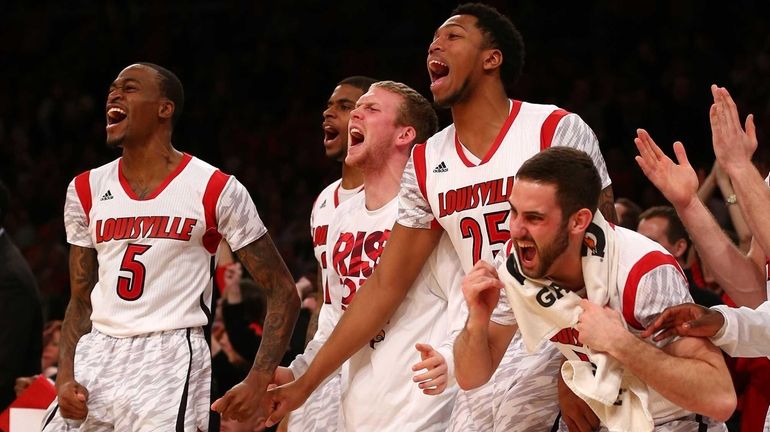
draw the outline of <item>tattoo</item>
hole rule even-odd
[[[618,218],[615,210],[614,203],[614,195],[613,191],[612,186],[608,186],[602,190],[600,195],[598,207],[605,219],[609,222],[616,224],[618,223]]]
[[[74,355],[77,344],[82,335],[90,331],[92,325],[90,317],[92,310],[90,295],[97,281],[98,262],[95,249],[72,246],[69,255],[69,265],[71,288],[71,298],[66,309],[61,331],[59,362],[59,375],[65,379],[74,379]]]
[[[294,281],[283,260],[276,249],[269,235],[266,235],[235,252],[242,263],[249,272],[257,284],[267,295],[267,311],[263,328],[263,337],[254,361],[253,369],[264,372],[272,373],[286,352],[299,311],[300,304]]]

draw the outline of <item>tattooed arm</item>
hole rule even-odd
[[[258,408],[267,387],[271,382],[275,370],[287,349],[298,314],[300,303],[294,282],[291,275],[267,233],[259,239],[235,252],[242,263],[252,276],[257,284],[264,289],[267,297],[267,311],[264,323],[262,340],[252,367],[244,381],[234,387],[212,405],[212,409],[221,413],[223,418],[244,421],[251,417]]]
[[[82,335],[90,331],[92,325],[90,316],[92,311],[90,296],[97,279],[98,262],[95,249],[72,245],[69,254],[69,266],[71,289],[71,298],[67,307],[61,330],[61,337],[59,345],[59,364],[56,382],[59,407],[62,416],[66,418],[75,419],[85,418],[88,412],[86,404],[88,393],[84,387],[75,381],[74,372],[74,355],[77,344]]]
[[[598,207],[605,219],[609,222],[614,224],[618,224],[618,218],[615,210],[614,203],[614,195],[613,190],[611,185],[603,188],[600,195]]]

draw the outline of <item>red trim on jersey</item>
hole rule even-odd
[[[217,229],[216,210],[216,206],[222,192],[230,176],[217,170],[211,176],[208,182],[204,193],[203,200],[204,212],[205,216],[206,230],[203,236],[203,244],[207,251],[212,254],[216,253],[217,248],[222,236]]]
[[[168,185],[175,177],[179,175],[191,160],[192,156],[186,153],[183,153],[182,160],[175,170],[170,174],[167,177],[151,194],[144,198],[138,197],[129,184],[123,173],[122,166],[122,157],[119,161],[118,166],[118,175],[120,183],[129,198],[136,200],[150,200],[156,198]]]
[[[517,100],[513,100],[510,112],[489,150],[479,164],[482,165],[489,161],[497,151],[508,132],[511,126],[518,114],[521,108],[522,102]],[[477,166],[468,159],[455,130],[455,147],[459,157],[467,167],[473,167]]]
[[[339,204],[339,198],[338,193],[340,186],[339,184],[335,189],[333,195],[333,201],[335,210],[338,206]]]
[[[414,145],[413,155],[413,159],[416,177],[420,191],[427,202],[428,198],[426,188],[426,176],[427,174],[425,150],[426,152],[426,143]]]
[[[550,114],[545,120],[541,128],[541,140],[540,150],[543,151],[551,146],[555,130],[561,119],[570,113],[562,109],[557,109]]]
[[[428,202],[428,198],[426,184],[427,169],[426,168],[426,158],[425,154],[426,148],[426,143],[422,143],[414,146],[413,155],[412,154],[415,171],[416,179],[423,198]],[[436,229],[440,227],[439,222],[434,218],[431,222],[430,229]]]
[[[92,207],[92,198],[90,184],[90,170],[85,172],[84,172],[75,177],[75,187],[77,195],[86,216],[86,223],[90,224],[90,211]]]
[[[631,269],[628,275],[624,289],[622,302],[623,304],[623,315],[627,323],[634,328],[638,330],[644,330],[643,326],[636,320],[635,313],[635,304],[638,287],[639,282],[644,275],[656,268],[665,265],[674,265],[685,278],[682,270],[674,257],[666,253],[659,251],[652,251],[643,256]]]

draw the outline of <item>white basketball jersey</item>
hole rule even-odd
[[[424,144],[415,146],[402,178],[402,187],[399,199],[399,224],[414,228],[443,228],[449,235],[467,274],[478,259],[484,259],[491,263],[510,237],[508,216],[510,209],[507,199],[510,194],[516,172],[525,161],[540,151],[551,146],[568,146],[586,152],[594,162],[602,178],[602,188],[611,184],[596,138],[591,129],[575,114],[571,114],[552,105],[541,105],[512,100],[510,114],[487,155],[480,161],[465,148],[456,136],[454,124],[449,126],[432,137]]]
[[[185,153],[179,167],[148,197],[140,200],[130,187],[122,172],[120,159],[79,175],[69,184],[64,213],[68,242],[77,246],[96,249],[98,261],[98,280],[91,294],[93,326],[101,332],[114,337],[126,337],[160,331],[206,325],[209,320],[216,249],[223,236],[235,252],[259,238],[267,232],[247,191],[235,178]]]
[[[313,242],[314,254],[321,270],[321,279],[324,286],[324,304],[329,302],[328,288],[326,285],[328,264],[326,255],[328,228],[333,216],[335,209],[343,202],[355,195],[363,189],[363,185],[353,189],[348,190],[341,187],[341,183],[342,179],[339,179],[329,185],[319,194],[314,203],[311,214],[310,221],[311,238]]]
[[[617,278],[617,288],[620,301],[620,311],[630,332],[638,336],[666,308],[684,303],[692,302],[686,278],[676,259],[657,243],[638,233],[615,225],[617,250],[619,251]],[[568,360],[581,361],[589,361],[587,348],[579,340],[579,332],[574,328],[564,328],[550,339]],[[688,415],[687,411],[670,403],[653,389],[649,388],[650,411],[657,425]],[[492,315],[492,321],[504,325],[513,325],[516,321],[504,290],[501,290],[501,297]],[[512,253],[512,242],[507,242],[504,253],[497,257],[495,264],[498,268],[505,264],[507,255]],[[672,340],[668,339],[656,344],[661,347]],[[578,293],[585,298],[585,290]]]
[[[446,284],[458,283],[460,276],[459,260],[455,254],[438,256],[435,250],[404,300],[381,331],[365,346],[349,359],[347,373],[343,375],[342,413],[347,430],[401,431],[405,430],[442,431],[446,429],[457,388],[449,386],[440,396],[425,395],[412,380],[413,372],[410,367],[420,361],[420,354],[414,347],[417,342],[431,344],[435,349],[448,348],[441,353],[446,357],[451,355],[451,341],[448,341],[453,314],[448,312],[450,308]],[[354,299],[356,293],[376,269],[398,213],[398,204],[396,198],[378,210],[370,211],[365,208],[365,194],[361,193],[340,205],[330,226],[328,248],[329,266],[329,288],[331,303],[322,307],[332,309],[336,322]]]

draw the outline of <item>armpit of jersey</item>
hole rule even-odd
[[[217,207],[218,229],[234,252],[263,236],[267,231],[247,190],[238,180],[232,177],[222,192]]]
[[[610,185],[611,181],[599,145],[598,140],[592,129],[576,114],[572,113],[562,118],[555,131],[552,146],[562,146],[574,148],[583,151],[589,155],[597,169],[602,180],[602,187],[604,188]]]
[[[87,217],[79,198],[75,186],[75,181],[73,180],[68,187],[65,201],[64,212],[64,222],[68,243],[78,246],[93,248],[92,239],[88,229]]]
[[[417,179],[412,157],[410,157],[404,170],[401,182],[401,188],[398,199],[399,210],[398,211],[398,223],[404,226],[412,228],[430,229],[432,222],[435,218],[431,210],[430,205],[420,189]]]

